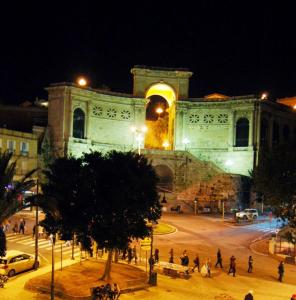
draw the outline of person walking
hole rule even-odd
[[[174,263],[174,252],[172,247],[169,253],[169,263]]]
[[[222,257],[220,249],[218,247],[217,256],[217,261],[215,265],[215,267],[216,269],[219,264],[221,269],[222,267],[223,269],[222,262]]]
[[[235,277],[236,271],[236,258],[232,255],[230,259],[230,264],[228,274],[228,276],[231,272],[233,275],[233,277]]]
[[[14,234],[17,234],[19,226],[17,222],[15,222],[13,229]]]
[[[278,280],[281,282],[282,282],[284,274],[284,263],[285,262],[281,261],[278,267],[278,272],[279,276]]]
[[[156,248],[154,253],[154,257],[155,263],[158,263],[159,261],[159,250],[160,249]]]
[[[196,254],[194,261],[193,259],[194,265],[194,266],[192,270],[193,273],[197,267],[199,273],[200,271],[200,263],[199,254]]]
[[[207,272],[207,276],[210,277],[211,277],[211,262],[209,258],[208,257],[205,265],[206,265]]]
[[[132,250],[132,254],[135,261],[135,264],[137,264],[137,255],[136,246],[135,244]]]
[[[252,273],[253,267],[253,260],[252,256],[249,256],[248,263],[248,273]]]
[[[187,266],[188,268],[189,262],[189,258],[187,254],[187,250],[184,250],[183,255],[180,257],[181,261],[181,265],[183,266]]]
[[[128,247],[127,251],[128,263],[129,264],[130,264],[132,260],[133,256],[132,255],[132,249],[129,245]]]
[[[21,219],[19,227],[19,235],[20,233],[25,234],[25,220],[23,219]]]

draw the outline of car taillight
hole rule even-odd
[[[7,269],[8,267],[8,265],[5,265],[0,268],[4,269]]]

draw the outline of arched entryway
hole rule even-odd
[[[145,139],[145,148],[156,149],[164,149],[168,150],[173,149],[174,126],[175,112],[175,104],[176,96],[174,91],[172,87],[164,83],[158,83],[153,85],[148,89],[146,93],[146,97],[148,101],[146,108],[146,125],[148,128]]]
[[[174,176],[173,172],[168,166],[164,165],[158,165],[154,166],[156,172],[159,178],[159,181],[158,186],[163,189],[169,191],[173,191],[174,187]]]

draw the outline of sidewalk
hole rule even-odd
[[[39,294],[31,292],[24,289],[25,284],[28,280],[37,276],[45,274],[51,271],[51,265],[48,266],[22,274],[16,277],[9,280],[3,289],[0,289],[0,299],[11,300],[33,300],[40,299]],[[65,267],[74,264],[79,261],[68,259],[63,261],[63,266]],[[55,269],[59,269],[61,263],[59,262],[55,264]]]

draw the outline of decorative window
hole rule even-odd
[[[94,106],[92,111],[93,113],[93,115],[98,116],[102,116],[103,112],[103,108],[99,106]]]
[[[109,108],[107,111],[107,116],[110,118],[115,118],[117,113],[115,109],[113,108]]]
[[[25,155],[24,156],[28,155],[29,150],[29,146],[28,142],[20,142],[20,151],[21,155]]]
[[[131,112],[127,110],[122,110],[121,113],[121,118],[125,120],[129,120],[131,117]]]
[[[76,138],[84,139],[85,137],[85,114],[82,109],[78,108],[77,107],[74,111],[73,116],[73,137]]]
[[[199,121],[199,115],[195,114],[191,114],[189,117],[189,122],[193,124],[196,123],[200,122]]]
[[[214,117],[214,116],[210,114],[206,114],[205,116],[204,114],[204,123],[210,124],[208,123],[213,123]]]
[[[229,123],[228,122],[228,114],[219,114],[218,117],[218,123],[223,124]]]
[[[236,147],[247,147],[249,142],[249,120],[245,118],[240,118],[236,123]]]
[[[12,140],[8,140],[7,143],[7,149],[9,153],[14,153],[16,146],[16,142]]]

